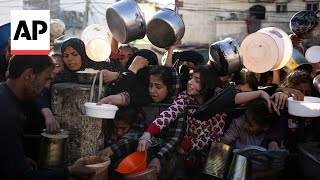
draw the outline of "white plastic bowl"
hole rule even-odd
[[[288,98],[288,113],[295,116],[304,117],[320,117],[320,98],[305,96],[304,99],[304,101],[296,101],[291,97]]]
[[[84,104],[86,115],[87,116],[95,118],[112,119],[114,119],[116,112],[118,109],[118,107],[117,106],[108,104],[96,105],[96,103],[87,102]]]

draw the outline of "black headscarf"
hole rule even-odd
[[[82,40],[81,40],[77,38],[68,38],[62,43],[61,48],[61,52],[63,56],[63,54],[66,48],[66,47],[70,46],[71,47],[77,51],[81,57],[81,62],[82,60],[81,67],[77,70],[70,70],[64,63],[64,70],[59,73],[54,77],[53,82],[53,83],[70,82],[77,82],[77,77],[75,72],[78,71],[82,71],[86,69],[87,68],[91,68],[99,70],[103,69],[107,69],[107,62],[95,62],[89,59],[89,58],[86,53],[85,49],[85,45]]]

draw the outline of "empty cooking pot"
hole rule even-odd
[[[229,37],[221,41],[216,42],[211,45],[209,49],[209,60],[208,64],[209,64],[214,67],[220,76],[225,76],[241,70],[243,65],[242,64],[242,56],[241,56],[239,44],[234,39]]]
[[[314,37],[318,34],[320,33],[319,19],[317,15],[318,11],[315,12],[306,10],[304,11],[300,11],[293,16],[290,21],[290,29],[299,37],[304,39],[308,39]]]
[[[229,166],[233,156],[232,148],[229,146],[225,144],[217,142],[212,142],[209,153],[206,159],[205,160],[204,167],[201,173],[206,174],[213,177],[221,179],[226,178],[228,172]]]
[[[316,76],[313,80],[313,85],[320,94],[320,74]]]
[[[106,12],[106,17],[108,26],[113,36],[117,41],[121,43],[126,44],[137,39],[141,39],[144,38],[146,31],[146,25],[143,12],[142,12],[137,3],[133,0],[122,0],[113,4],[109,7],[108,8]]]
[[[234,179],[239,180],[243,180],[250,179],[251,175],[251,164],[249,160],[245,157],[241,155],[234,155],[229,170],[227,179],[234,180]]]
[[[147,36],[151,43],[156,46],[160,48],[164,48],[168,47],[172,45],[177,41],[181,40],[184,35],[185,31],[185,26],[183,21],[179,14],[178,14],[176,6],[174,4],[174,10],[167,8],[168,4],[163,10],[157,12],[150,20],[147,25]]]

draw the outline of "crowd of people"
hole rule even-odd
[[[318,96],[318,92],[313,88],[312,81],[318,69],[307,70],[299,67],[290,72],[278,71],[259,75],[244,68],[240,71],[228,76],[228,78],[220,77],[211,66],[206,64],[207,60],[200,54],[194,50],[178,51],[174,50],[174,46],[168,48],[166,53],[160,61],[154,51],[147,49],[137,49],[127,45],[118,46],[116,40],[112,39],[110,62],[93,62],[86,54],[85,45],[79,38],[69,38],[64,40],[61,46],[61,53],[54,52],[49,56],[17,55],[10,57],[10,44],[5,58],[8,63],[8,68],[0,77],[4,77],[0,86],[0,142],[3,146],[0,150],[2,156],[0,179],[66,179],[69,175],[88,177],[95,173],[91,170],[85,167],[83,160],[78,160],[71,167],[46,171],[37,171],[34,161],[26,157],[27,152],[24,152],[22,137],[23,133],[34,132],[39,133],[44,128],[53,133],[59,131],[61,127],[51,108],[51,89],[54,84],[65,82],[77,83],[76,72],[89,68],[102,70],[105,87],[104,97],[96,104],[113,104],[119,107],[114,120],[105,122],[105,137],[104,148],[96,154],[110,157],[112,161],[109,173],[110,179],[121,179],[122,175],[114,171],[120,161],[128,155],[136,151],[148,151],[148,168],[155,168],[159,179],[173,179],[177,177],[188,179],[198,179],[207,153],[212,142],[222,142],[236,148],[241,148],[251,145],[258,146],[273,150],[286,149],[293,153],[296,152],[297,132],[299,127],[306,129],[306,138],[319,140],[319,129],[315,118],[305,118],[304,127],[298,126],[298,118],[287,113],[288,97],[292,97],[296,100],[303,100],[304,96]],[[230,96],[217,106],[234,107],[230,109],[224,109],[214,113],[207,120],[199,120],[193,116],[197,109],[189,108],[190,105],[202,105],[212,98],[218,96],[228,86],[232,86]],[[143,107],[152,103],[165,103],[169,106],[154,119],[146,119]],[[294,47],[302,51],[299,39],[292,37]],[[236,111],[236,106],[246,107],[244,111]],[[29,121],[35,122],[28,129],[27,125]]]

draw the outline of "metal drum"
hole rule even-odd
[[[68,131],[63,131],[63,129],[60,133],[56,134],[49,134],[49,133],[45,131],[46,132],[41,133],[42,138],[41,139],[40,151],[39,166],[43,168],[54,168],[63,166],[66,164],[67,146],[68,140],[69,134],[68,136]]]
[[[230,162],[232,159],[233,155],[232,148],[229,146],[225,144],[217,142],[213,142],[211,145],[209,153],[205,161],[204,166],[204,167],[201,173],[203,174],[207,174],[208,175],[216,178],[223,179],[227,177],[228,169],[229,171]]]

